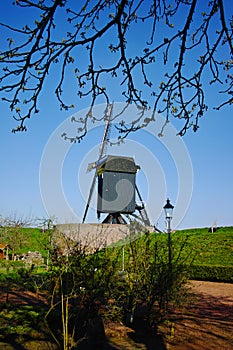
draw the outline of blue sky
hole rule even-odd
[[[0,179],[1,188],[0,207],[0,213],[3,217],[15,214],[19,216],[45,217],[49,214],[57,216],[63,214],[62,222],[81,218],[85,207],[85,200],[93,174],[86,174],[86,169],[88,162],[96,160],[99,144],[101,140],[104,125],[93,127],[81,144],[70,145],[59,137],[59,146],[54,149],[54,155],[47,166],[48,174],[43,172],[42,176],[48,176],[48,184],[53,200],[52,204],[43,202],[44,188],[41,189],[40,179],[43,162],[43,156],[47,152],[46,145],[55,135],[66,127],[71,128],[70,118],[72,114],[78,113],[88,107],[87,103],[82,100],[73,112],[61,112],[48,85],[41,97],[40,113],[28,123],[28,131],[24,133],[12,134],[11,129],[15,127],[15,123],[7,106],[1,102],[0,157],[1,164]],[[185,178],[181,181],[183,188],[179,185],[179,178],[183,159],[175,160],[171,149],[166,148],[155,132],[151,134],[145,130],[131,135],[125,146],[108,147],[108,154],[112,153],[133,156],[141,168],[137,176],[137,183],[145,202],[149,201],[148,211],[152,223],[158,224],[161,229],[165,227],[162,207],[165,203],[165,198],[169,196],[176,209],[177,200],[180,192],[191,192],[190,203],[184,211],[182,218],[177,213],[179,220],[174,216],[177,228],[210,227],[215,221],[218,226],[229,226],[233,224],[233,210],[232,206],[233,186],[233,164],[232,159],[233,143],[232,132],[233,128],[232,107],[228,106],[217,112],[210,108],[201,121],[200,128],[197,133],[189,132],[182,139],[181,144],[182,151],[186,150],[190,157],[193,174],[192,182],[185,183]],[[66,208],[56,208],[58,194],[54,190],[53,186],[58,175],[53,173],[57,165],[56,160],[64,150],[66,153],[60,171],[62,190],[67,202],[67,206],[73,210],[75,218],[71,218],[70,213],[66,213]],[[91,209],[86,220],[92,222],[96,221],[95,209]],[[216,98],[209,89],[208,103],[214,104]],[[114,101],[123,102],[116,89],[113,94]],[[67,97],[75,85],[71,84],[67,88]],[[1,11],[1,17],[6,14],[7,6],[4,2],[5,11]],[[17,19],[13,12],[10,21]],[[184,187],[191,184],[193,188],[188,190]],[[176,131],[178,124],[173,122]],[[113,128],[112,137],[116,137]]]

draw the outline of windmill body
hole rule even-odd
[[[97,213],[99,218],[101,213],[106,213],[110,214],[109,219],[111,222],[111,217],[120,218],[120,214],[131,214],[136,210],[135,196],[136,174],[137,171],[140,167],[135,164],[134,159],[130,157],[116,156],[108,155],[105,161],[98,169],[98,188]],[[123,220],[116,220],[116,223],[121,223]]]

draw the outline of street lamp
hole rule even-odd
[[[169,199],[167,199],[167,201],[164,207],[163,208],[165,212],[165,216],[167,221],[167,232],[171,232],[171,218],[172,220],[174,206],[171,204]]]
[[[172,250],[171,249],[171,223],[173,212],[174,206],[171,204],[169,199],[167,199],[167,201],[164,207],[163,208],[165,212],[165,216],[167,221],[167,225],[168,241],[168,255],[169,267],[171,271]]]

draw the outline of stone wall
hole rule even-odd
[[[107,246],[115,244],[123,244],[123,241],[134,239],[138,236],[146,232],[154,232],[154,227],[146,227],[139,224],[135,225],[135,224],[126,225],[118,224],[60,224],[56,225],[54,232],[53,238],[53,242],[59,246],[65,248],[63,247],[70,245],[72,241],[74,245],[75,244],[79,244],[83,247],[87,247],[91,252],[91,250],[100,249]]]

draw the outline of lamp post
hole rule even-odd
[[[167,201],[164,207],[163,208],[165,212],[165,217],[167,222],[167,226],[168,242],[168,255],[169,267],[171,271],[172,252],[171,247],[171,223],[173,212],[174,206],[171,204],[169,199],[167,199]]]

